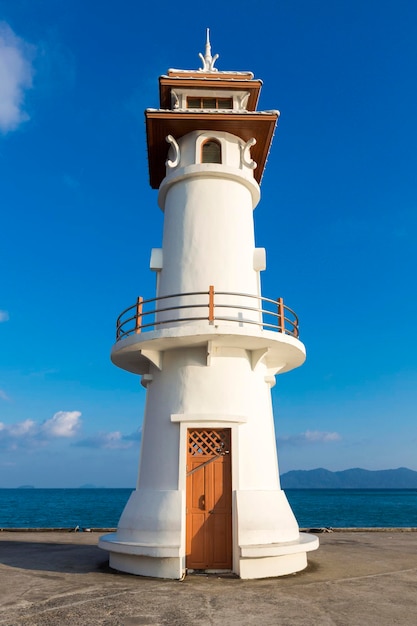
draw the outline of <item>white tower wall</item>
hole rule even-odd
[[[188,174],[186,186],[180,182],[172,185],[166,195],[165,206],[163,247],[164,259],[169,259],[169,264],[165,263],[160,276],[159,295],[165,295],[169,293],[195,291],[206,289],[211,283],[223,290],[257,294],[258,289],[257,276],[253,266],[254,242],[253,214],[252,199],[249,190],[238,180],[218,179],[202,177],[201,171]]]

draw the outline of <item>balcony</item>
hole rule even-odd
[[[196,322],[213,326],[221,322],[230,325],[244,326],[252,325],[261,329],[281,333],[299,339],[299,327],[298,318],[294,311],[285,305],[282,297],[275,300],[249,294],[221,291],[216,291],[212,285],[205,291],[173,294],[145,300],[141,297],[137,298],[136,303],[124,310],[117,319],[116,328],[116,342],[136,334]]]

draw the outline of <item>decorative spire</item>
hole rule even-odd
[[[206,30],[206,40],[205,53],[204,57],[200,52],[199,56],[204,66],[198,70],[204,72],[217,72],[218,70],[214,66],[215,61],[220,57],[217,53],[213,58],[211,55],[211,48],[209,36],[209,27]]]

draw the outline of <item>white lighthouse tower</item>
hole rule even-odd
[[[302,365],[306,351],[298,336],[298,319],[282,301],[261,296],[260,272],[265,269],[265,249],[255,248],[253,211],[260,199],[259,186],[279,113],[275,111],[255,111],[262,83],[249,72],[222,72],[215,69],[208,36],[202,68],[198,71],[172,70],[160,78],[160,108],[145,111],[151,187],[158,189],[158,203],[164,214],[163,246],[151,252],[151,268],[156,274],[156,297],[141,297],[120,315],[111,359],[117,366],[140,376],[147,393],[137,485],[126,506],[115,533],[101,537],[99,545],[110,552],[110,566],[134,574],[180,579],[190,570],[232,571],[244,579],[289,574],[307,567],[307,552],[318,547],[317,537],[299,532],[298,524],[280,486],[271,397],[275,376]]]

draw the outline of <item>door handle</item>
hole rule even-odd
[[[199,499],[198,506],[201,510],[205,510],[205,495],[201,495]]]

